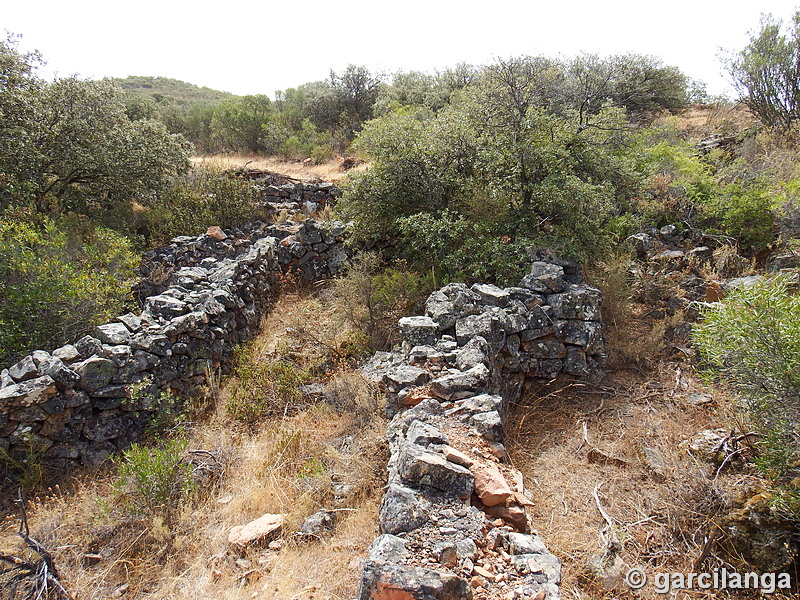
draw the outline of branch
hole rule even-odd
[[[598,509],[606,524],[600,532],[600,536],[605,542],[606,552],[612,555],[621,550],[622,545],[613,530],[614,525],[612,519],[603,508],[599,496],[599,491],[604,483],[603,481],[594,488],[592,493]]]
[[[26,512],[21,490],[16,501],[20,508],[20,523],[18,534],[28,548],[38,555],[38,559],[31,561],[0,552],[0,562],[6,563],[10,566],[0,571],[0,575],[10,575],[2,584],[2,590],[10,590],[9,600],[16,599],[18,586],[27,580],[27,594],[25,600],[37,600],[50,597],[51,588],[56,594],[57,600],[72,600],[71,596],[61,583],[52,556],[42,544],[30,536]]]

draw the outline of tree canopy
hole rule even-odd
[[[0,208],[23,204],[34,205],[39,212],[85,211],[89,204],[106,210],[118,203],[147,198],[168,184],[169,177],[187,169],[190,146],[182,137],[169,134],[163,124],[150,119],[130,120],[118,89],[111,81],[87,81],[72,77],[44,83],[35,73],[38,56],[20,54],[14,39],[9,37],[0,46],[0,121],[0,177],[5,184],[0,192]]]
[[[763,15],[759,30],[751,34],[750,41],[745,48],[728,60],[727,66],[742,100],[759,118],[767,126],[787,131],[800,117],[800,11],[796,11],[786,32],[783,23],[769,15]]]

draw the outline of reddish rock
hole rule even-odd
[[[415,406],[425,399],[430,399],[434,398],[429,387],[427,386],[419,386],[411,389],[407,395],[399,400],[399,404],[402,406]]]
[[[709,302],[718,302],[726,295],[722,287],[717,281],[711,281],[707,284],[704,301]]]
[[[441,448],[442,452],[447,460],[456,464],[469,468],[473,466],[475,461],[466,454],[448,445]]]
[[[210,226],[207,230],[205,235],[215,240],[220,241],[227,239],[227,234],[218,226]]]
[[[491,507],[501,505],[507,505],[514,500],[515,493],[509,486],[504,476],[496,466],[491,464],[472,469],[475,478],[474,489],[475,493],[484,505]]]
[[[245,546],[262,540],[268,536],[278,531],[283,527],[287,514],[270,514],[268,513],[249,523],[243,526],[236,526],[231,529],[228,538],[229,543],[241,546]]]
[[[501,519],[506,523],[518,531],[523,532],[527,532],[531,529],[528,521],[527,516],[523,507],[517,504],[512,504],[506,507],[502,505],[494,506],[485,506],[481,509],[489,515]]]

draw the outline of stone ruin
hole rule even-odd
[[[364,368],[366,375],[383,386],[388,396],[387,412],[392,418],[387,429],[391,456],[388,465],[388,481],[380,509],[380,535],[371,545],[361,578],[359,600],[389,600],[397,597],[435,600],[504,597],[516,600],[559,599],[560,561],[547,548],[528,520],[524,507],[530,504],[521,473],[507,463],[503,423],[508,403],[517,401],[525,389],[562,376],[593,380],[602,377],[605,358],[600,309],[601,293],[583,282],[574,262],[536,262],[518,287],[501,289],[492,285],[451,284],[429,295],[424,316],[402,318],[399,323],[404,339],[401,350],[391,353],[377,353]]]
[[[292,271],[303,282],[334,276],[344,265],[346,255],[343,244],[344,226],[340,223],[322,225],[309,219],[300,224],[256,225],[244,231],[210,228],[206,235],[176,238],[168,245],[144,255],[141,270],[143,277],[135,289],[142,306],[140,314],[128,313],[96,328],[93,334],[50,352],[37,350],[0,373],[0,448],[14,457],[24,457],[32,452],[42,453],[45,464],[65,471],[80,464],[95,465],[138,440],[154,412],[160,409],[156,400],[162,392],[189,397],[205,384],[211,372],[228,369],[235,345],[252,338],[276,293],[279,276]]]
[[[599,291],[585,284],[575,262],[537,261],[518,287],[451,284],[429,295],[424,315],[400,319],[403,344],[396,352],[377,353],[362,370],[386,390],[390,451],[387,484],[380,511],[380,536],[372,543],[361,579],[359,600],[480,598],[499,591],[516,600],[542,600],[559,598],[560,564],[528,522],[524,507],[531,504],[520,473],[507,464],[503,423],[508,403],[517,401],[525,392],[561,376],[592,380],[601,378],[605,361]],[[155,410],[160,392],[189,395],[205,384],[211,372],[228,368],[235,345],[253,337],[276,292],[278,279],[289,271],[308,283],[340,272],[347,257],[343,244],[344,225],[306,222],[250,226],[243,231],[212,228],[203,236],[177,238],[142,257],[142,279],[135,289],[143,307],[139,314],[129,313],[97,327],[93,335],[49,352],[36,351],[0,373],[0,448],[16,457],[35,449],[42,452],[45,464],[65,470],[80,464],[96,465],[138,439]]]

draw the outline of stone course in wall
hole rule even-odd
[[[296,182],[277,185],[265,183],[260,185],[256,183],[256,189],[260,192],[260,196],[272,212],[278,212],[282,211],[312,213],[334,205],[341,194],[341,190],[331,182],[312,183],[308,182]]]
[[[364,369],[367,376],[381,383],[388,395],[387,412],[392,418],[387,429],[391,455],[388,467],[388,480],[380,510],[380,535],[372,545],[361,577],[359,600],[507,598],[518,600],[559,599],[560,563],[529,524],[524,507],[533,503],[527,498],[521,474],[507,464],[503,423],[506,402],[517,400],[526,386],[562,377],[595,380],[603,376],[604,352],[599,291],[584,284],[574,263],[537,261],[518,287],[502,289],[492,285],[451,284],[430,295],[424,316],[402,318],[399,323],[404,339],[402,349],[391,353],[377,353]]]
[[[209,373],[227,368],[235,346],[253,337],[274,296],[279,276],[292,268],[306,281],[334,275],[344,265],[343,226],[337,222],[326,226],[309,220],[299,224],[251,226],[246,232],[211,228],[204,236],[175,238],[170,244],[145,254],[142,265],[144,277],[136,289],[143,305],[140,314],[128,313],[96,328],[93,334],[51,352],[36,351],[0,373],[0,448],[15,456],[24,456],[32,451],[43,452],[46,464],[64,469],[81,464],[97,464],[138,439],[157,406],[154,400],[163,392],[188,396],[205,384]]]

